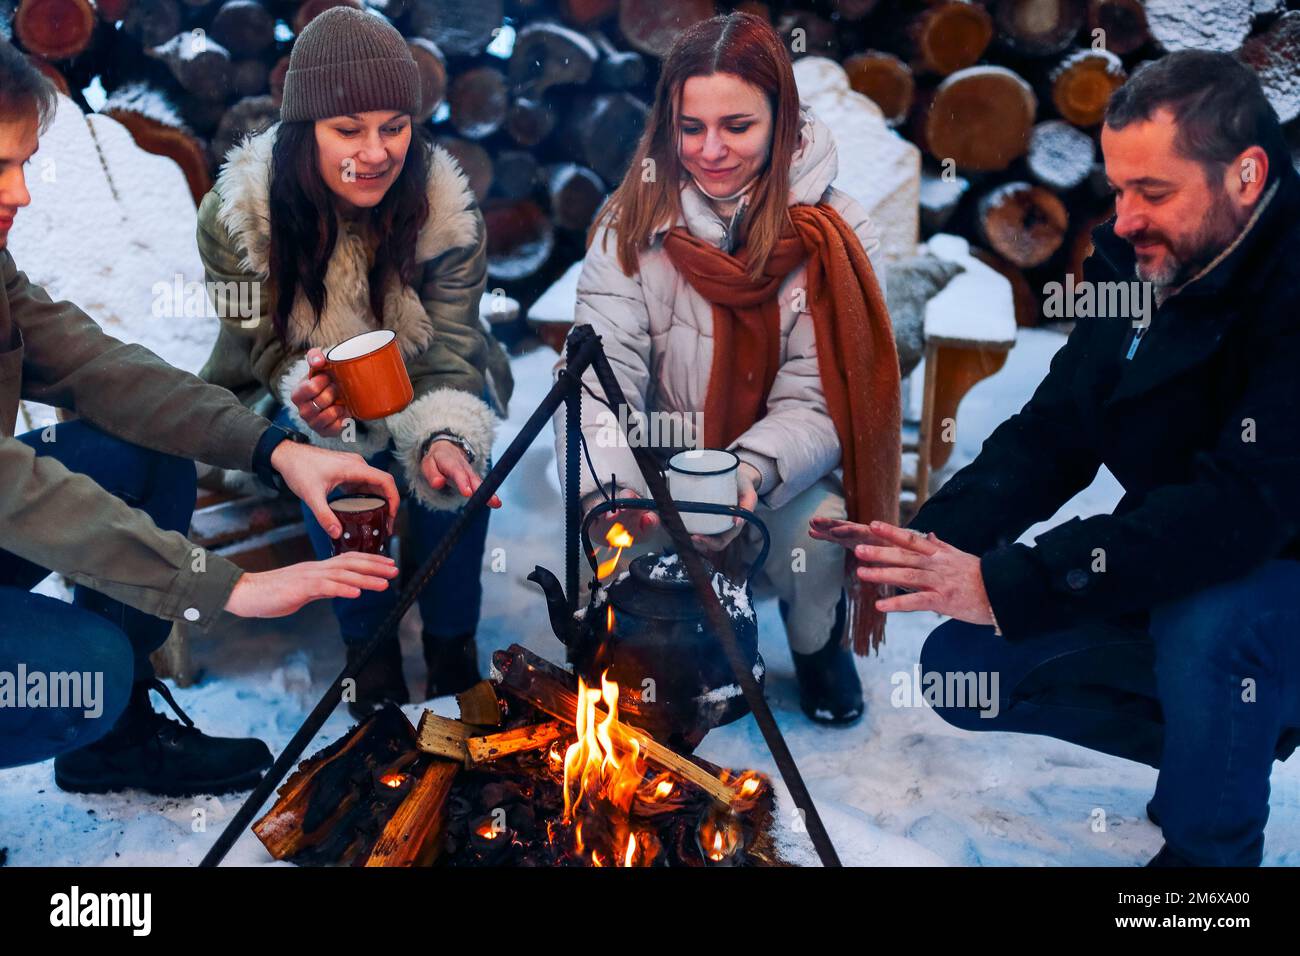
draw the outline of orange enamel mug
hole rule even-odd
[[[356,418],[363,420],[379,419],[407,408],[415,395],[393,330],[375,330],[356,335],[332,347],[325,352],[326,364],[320,369],[330,376],[340,391],[340,397]]]

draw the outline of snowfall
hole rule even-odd
[[[1155,770],[1045,737],[961,731],[948,725],[925,706],[893,706],[894,686],[911,678],[923,640],[943,619],[930,613],[892,614],[880,655],[857,660],[866,698],[866,716],[851,729],[824,729],[803,716],[775,601],[757,601],[761,649],[768,666],[766,695],[841,859],[848,865],[1137,866],[1160,849],[1162,837],[1143,812],[1157,780]],[[20,267],[60,296],[80,302],[114,334],[146,344],[180,367],[198,369],[216,331],[200,317],[153,318],[149,284],[178,275],[201,277],[193,245],[193,215],[160,215],[150,210],[185,208],[185,202],[132,202],[163,189],[184,190],[175,172],[132,155],[117,124],[69,118],[64,110],[29,175],[34,204],[19,214],[10,243]],[[194,865],[200,860],[246,794],[177,800],[130,792],[101,796],[68,795],[57,789],[50,762],[0,772],[0,843],[11,865]],[[175,693],[182,708],[209,734],[261,737],[278,753],[343,666],[343,648],[330,610],[321,603],[284,620],[250,622],[231,618],[191,640],[200,680]],[[561,570],[563,512],[549,427],[529,448],[500,490],[504,506],[493,514],[485,553],[483,609],[478,636],[480,663],[485,669],[491,651],[517,642],[558,663],[565,653],[551,631],[542,594],[524,578],[537,565]],[[1021,329],[1003,370],[973,387],[961,404],[955,451],[941,479],[974,456],[991,430],[1026,401],[1065,337],[1047,329]],[[787,859],[812,866],[818,860],[755,722],[749,717],[709,733],[698,754],[717,764],[771,774],[778,792],[777,835]],[[1275,765],[1264,864],[1300,865],[1300,759]],[[497,438],[498,458],[548,389],[555,354],[542,347],[514,359],[516,391]],[[1121,495],[1117,482],[1106,471],[1048,521],[1026,531],[1024,541],[1071,516],[1110,511]],[[401,628],[406,672],[413,694],[424,686],[417,609]],[[227,865],[274,865],[257,838],[244,832],[227,857]],[[107,205],[137,241],[111,239],[97,228],[70,228],[68,222],[103,222],[96,205]],[[307,749],[308,755],[346,733],[353,723],[340,706]],[[444,698],[405,707],[413,723],[425,708],[455,717],[455,699]],[[49,421],[49,409],[29,408],[29,424]],[[86,154],[102,169],[68,168]],[[52,141],[59,168],[41,165]],[[57,578],[41,586],[48,593],[65,593]],[[75,148],[89,129],[95,150]],[[94,191],[106,168],[110,188]]]

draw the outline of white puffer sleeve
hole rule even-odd
[[[618,264],[614,232],[607,227],[600,230],[587,252],[578,280],[575,326],[591,325],[601,338],[606,355],[631,408],[627,413],[644,413],[650,388],[651,344],[649,316],[639,274],[628,277]],[[607,487],[613,474],[619,487],[629,487],[644,495],[649,491],[619,426],[618,409],[611,410],[584,391],[582,402],[582,431],[599,479]],[[557,461],[563,488],[566,438],[564,408],[553,417]],[[580,497],[593,493],[597,486],[584,459],[581,466]],[[597,396],[606,398],[593,369],[588,369],[582,379]],[[566,365],[563,355],[555,367],[556,373]]]

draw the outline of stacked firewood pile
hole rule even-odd
[[[793,56],[825,56],[841,61],[854,88],[876,100],[890,123],[926,155],[921,217],[925,234],[943,229],[965,235],[1016,287],[1020,321],[1032,322],[1043,282],[1076,267],[1089,250],[1088,231],[1111,213],[1097,142],[1106,97],[1138,63],[1187,46],[1236,52],[1259,73],[1300,152],[1300,0],[579,0],[364,0],[368,10],[393,22],[409,40],[427,90],[422,119],[464,165],[489,222],[491,284],[528,304],[583,252],[583,234],[600,202],[625,171],[645,119],[661,57],[682,28],[713,13],[738,8],[769,18],[787,39]],[[245,134],[274,121],[293,37],[321,10],[346,0],[0,0],[0,26],[77,100],[92,83],[107,97],[98,107],[125,122],[145,148],[177,158],[196,193],[203,190],[227,150]]]

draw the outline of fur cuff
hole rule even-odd
[[[404,410],[385,419],[395,444],[396,456],[404,468],[408,486],[418,501],[435,510],[456,510],[467,500],[456,490],[445,486],[442,490],[434,490],[424,478],[421,469],[420,448],[426,438],[440,431],[452,432],[465,439],[474,456],[473,468],[481,476],[486,474],[495,432],[495,416],[489,405],[473,394],[462,390],[443,387],[421,396]]]
[[[277,391],[281,405],[286,409],[294,428],[307,436],[312,444],[329,450],[358,453],[367,459],[388,447],[391,436],[384,422],[356,420],[354,441],[345,441],[342,435],[333,438],[319,435],[302,418],[290,397],[296,386],[308,375],[309,365],[305,358],[291,365],[280,381]]]

